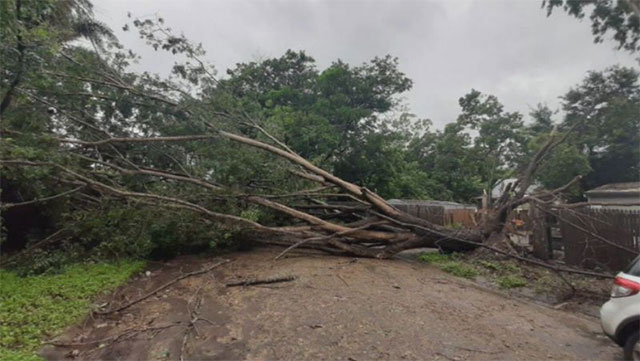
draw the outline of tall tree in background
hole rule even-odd
[[[420,167],[441,189],[432,195],[439,200],[450,200],[465,203],[469,203],[476,197],[480,196],[485,184],[480,173],[476,155],[473,150],[472,137],[466,132],[461,124],[454,122],[446,125],[443,131],[428,132],[413,140],[411,144],[411,154],[416,160]]]
[[[483,188],[489,192],[500,179],[510,176],[509,172],[515,168],[525,151],[526,137],[523,131],[524,127],[523,116],[517,112],[507,112],[495,96],[491,95],[485,95],[475,89],[460,99],[459,103],[463,111],[456,122],[467,131],[478,133],[473,139],[472,151],[475,157],[478,171],[483,183]]]
[[[615,182],[638,181],[640,176],[640,94],[639,72],[633,69],[615,66],[600,72],[596,71],[590,72],[580,85],[572,89],[563,96],[563,108],[567,114],[561,126],[568,128],[576,126],[575,133],[572,142],[588,159],[592,170],[583,180],[584,189],[590,189],[603,184]]]
[[[581,147],[573,142],[567,142],[558,146],[552,154],[550,154],[546,162],[539,169],[536,179],[543,188],[548,189],[555,189],[568,183],[577,176],[583,176],[592,171],[589,162],[588,157],[581,152]],[[528,155],[522,158],[522,167],[538,151],[555,129],[559,128],[558,122],[553,119],[555,112],[545,105],[538,104],[530,113],[531,121],[526,127],[527,136],[529,140],[527,145]],[[581,199],[582,194],[582,190],[579,184],[574,184],[567,192],[570,199]]]
[[[259,119],[262,124],[270,129],[279,128],[278,136],[301,155],[310,159],[334,162],[340,159],[340,155],[350,146],[349,142],[361,132],[373,129],[380,123],[378,116],[392,109],[397,103],[396,96],[410,89],[413,83],[398,69],[397,59],[391,57],[375,58],[368,63],[354,67],[338,60],[321,72],[316,69],[315,60],[303,52],[289,51],[280,58],[267,59],[259,62],[243,63],[228,71],[229,78],[219,81],[218,93],[227,93],[242,103],[243,111]]]

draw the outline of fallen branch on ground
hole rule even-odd
[[[201,297],[201,291],[206,283],[203,283],[196,291],[194,295],[191,300],[187,304],[187,308],[189,313],[190,319],[189,323],[185,331],[182,342],[181,346],[180,355],[180,361],[184,361],[184,355],[188,339],[189,336],[192,330],[196,332],[196,335],[198,335],[198,331],[196,325],[197,321],[206,321],[212,324],[212,322],[206,319],[199,317],[198,310],[201,305],[202,298]],[[190,303],[195,301],[195,305],[193,309],[189,308]]]
[[[262,279],[256,279],[239,281],[226,284],[226,287],[247,286],[257,285],[262,284],[269,284],[283,282],[289,282],[294,280],[297,278],[294,276],[284,276],[286,277],[281,277]]]
[[[124,338],[125,339],[132,337],[140,333],[145,332],[151,331],[162,330],[173,327],[184,326],[180,322],[176,322],[171,324],[159,326],[147,327],[137,329],[135,328],[128,329],[123,332],[119,334],[96,340],[91,341],[79,342],[68,342],[46,341],[42,343],[47,344],[57,347],[75,347],[91,345],[96,344],[101,344],[106,342],[110,343],[114,343],[119,341]]]
[[[165,289],[174,284],[184,279],[189,277],[206,273],[223,264],[231,261],[227,260],[223,260],[205,269],[188,273],[181,276],[171,281],[166,283],[150,292],[124,305],[112,310],[104,311],[95,311],[94,313],[103,315],[112,313],[119,312],[130,307],[135,304],[140,302]]]

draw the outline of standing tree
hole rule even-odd
[[[524,153],[526,138],[523,131],[524,126],[521,114],[516,112],[505,112],[503,106],[495,96],[483,94],[474,89],[470,93],[459,99],[462,113],[456,122],[469,131],[477,132],[477,136],[474,138],[472,151],[476,158],[477,166],[484,187],[489,194],[498,181],[508,176],[517,165],[519,159]]]
[[[615,66],[600,72],[590,72],[580,85],[572,89],[563,96],[563,107],[567,115],[561,126],[567,129],[576,126],[576,136],[572,138],[572,144],[580,150],[588,159],[592,170],[583,180],[584,189],[588,189],[607,183],[637,181],[640,173],[640,122],[640,92],[639,73],[634,69]]]
[[[604,37],[608,32],[612,31],[614,41],[618,43],[619,47],[629,51],[633,53],[640,50],[640,0],[634,0],[543,0],[543,7],[546,7],[548,17],[552,13],[555,8],[561,8],[571,15],[579,19],[583,19],[588,11],[591,11],[589,16],[591,21],[594,40],[597,43],[603,42]]]

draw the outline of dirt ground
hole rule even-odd
[[[514,299],[445,273],[431,266],[397,260],[354,259],[294,253],[284,259],[272,261],[278,250],[265,249],[227,255],[231,261],[205,274],[184,279],[166,290],[117,314],[90,318],[59,336],[57,340],[75,345],[62,347],[46,346],[41,353],[45,359],[118,360],[251,360],[307,359],[362,360],[614,360],[621,357],[621,351],[602,335],[597,319],[554,309],[519,299]],[[112,307],[144,294],[184,273],[205,268],[220,260],[191,257],[183,257],[170,262],[150,265],[151,275],[141,275],[115,293],[102,300]],[[297,277],[294,281],[269,285],[227,288],[223,284],[247,278],[262,278],[289,275]]]

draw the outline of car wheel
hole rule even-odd
[[[636,331],[628,337],[624,346],[624,359],[631,361],[640,361],[640,339],[639,332]]]

